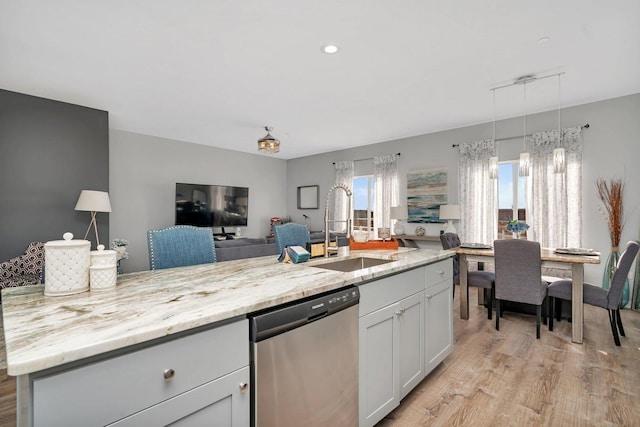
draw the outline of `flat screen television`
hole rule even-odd
[[[176,225],[187,225],[217,227],[247,226],[248,210],[248,199],[249,189],[245,187],[240,187],[217,185],[204,185],[198,184],[176,183]]]

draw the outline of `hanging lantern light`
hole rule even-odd
[[[273,129],[272,127],[264,126],[265,130],[267,131],[267,135],[258,140],[258,151],[262,153],[271,154],[279,153],[280,141],[273,137],[270,133]]]

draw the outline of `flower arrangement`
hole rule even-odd
[[[111,249],[116,251],[117,253],[117,259],[118,261],[122,259],[128,259],[129,255],[127,251],[128,245],[128,241],[125,239],[115,238],[117,239],[113,239],[111,245]]]
[[[516,220],[511,220],[507,225],[507,230],[513,233],[518,234],[519,234],[529,229],[529,225],[524,222]]]
[[[610,239],[612,247],[617,251],[620,242],[623,225],[623,204],[622,199],[624,187],[624,182],[620,179],[612,179],[608,182],[600,177],[596,183],[599,197],[604,205],[605,215],[608,216],[607,223],[609,230]]]

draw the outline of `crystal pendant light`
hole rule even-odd
[[[489,158],[489,179],[498,179],[498,165],[499,157],[495,156]],[[492,89],[493,95],[493,127],[492,125],[493,132],[493,136],[494,148],[496,143],[495,140],[496,130],[496,119],[495,110],[496,112],[495,103],[495,89]]]
[[[561,74],[558,74],[558,148],[554,149],[553,154],[553,161],[554,173],[558,174],[565,173],[566,169],[565,149],[561,147],[562,143],[561,115]]]
[[[267,131],[267,135],[258,140],[258,151],[262,153],[271,154],[279,153],[280,141],[274,138],[270,133],[273,129],[273,128],[269,126],[264,126],[265,130]]]
[[[526,150],[526,137],[527,133],[526,114],[526,85],[528,80],[532,78],[532,76],[524,76],[517,80],[517,84],[518,83],[522,82],[523,86],[524,111],[523,118],[524,125],[523,140],[523,146],[526,151],[520,154],[519,165],[519,176],[524,177],[528,177],[530,173],[530,154]]]

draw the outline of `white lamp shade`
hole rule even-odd
[[[101,212],[111,212],[111,206],[108,192],[89,190],[82,190],[74,210],[80,211]]]
[[[454,220],[460,219],[460,206],[456,204],[449,204],[447,205],[441,205],[440,210],[439,219]]]
[[[392,219],[403,220],[407,219],[408,215],[407,206],[394,206],[390,208],[390,215]]]

